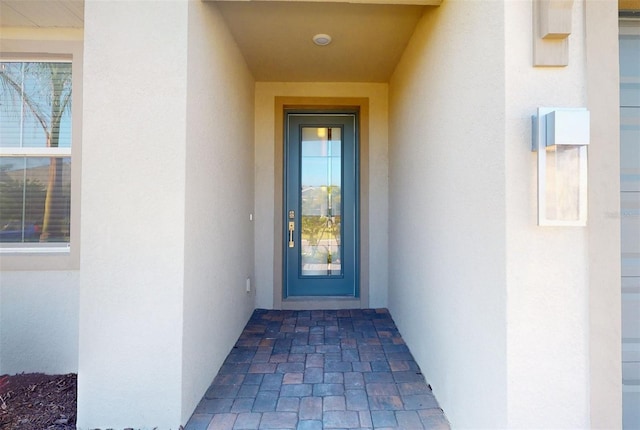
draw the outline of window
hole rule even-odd
[[[19,72],[19,77],[13,80],[25,89],[10,88],[8,79],[0,80],[0,184],[5,188],[0,188],[0,229],[4,229],[4,239],[0,237],[0,271],[17,271],[78,270],[80,266],[80,218],[81,198],[83,37],[82,29],[33,28],[28,30],[4,28],[0,40],[0,70],[4,72],[11,68],[14,74]],[[31,66],[35,69],[54,64],[63,68],[65,79],[58,78],[54,87],[50,76],[49,90],[35,91],[38,76],[27,73]],[[70,91],[68,102],[58,123],[42,123],[24,103],[28,101],[38,102],[44,116],[40,120],[51,121],[53,110],[61,106],[51,88],[63,95]],[[46,134],[47,124],[49,131],[59,133],[47,143]],[[45,229],[45,210],[54,215],[53,221],[50,215]],[[56,172],[56,180],[50,180],[50,170]],[[30,95],[29,89],[34,95],[32,99],[25,97]],[[57,136],[57,147],[52,144]],[[13,202],[13,208],[4,202]],[[47,193],[54,197],[47,200]],[[4,181],[11,175],[12,181]]]
[[[44,252],[67,251],[70,245],[71,229],[72,110],[72,61],[57,58],[52,60],[24,61],[1,61],[0,66],[0,157],[0,249],[4,252]]]

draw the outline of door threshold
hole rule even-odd
[[[361,298],[338,296],[297,296],[295,297],[290,297],[282,300],[281,307],[284,310],[328,310],[351,309],[361,309],[362,305]]]

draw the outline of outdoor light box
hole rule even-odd
[[[589,111],[583,108],[550,108],[540,107],[533,118],[533,128],[532,151],[537,152],[538,202],[538,226],[585,226],[587,218],[587,148],[590,138],[589,128],[590,124]]]

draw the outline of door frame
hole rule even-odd
[[[274,277],[274,309],[287,309],[298,310],[367,308],[369,304],[369,180],[369,98],[312,97],[275,97],[275,129],[274,186],[274,265],[273,269]],[[284,264],[283,236],[285,227],[283,222],[284,186],[285,110],[312,110],[357,110],[359,123],[359,143],[358,147],[360,188],[359,193],[360,220],[359,231],[359,252],[358,283],[359,297],[295,297],[283,298]]]
[[[291,232],[282,236],[284,250],[283,255],[284,268],[283,299],[304,296],[299,294],[303,289],[309,293],[305,295],[314,298],[324,296],[359,298],[359,228],[359,167],[358,150],[359,132],[358,109],[314,109],[310,110],[290,109],[285,110],[285,145],[284,200],[284,225],[292,221],[289,211],[294,213],[294,239]],[[340,197],[338,207],[340,232],[340,273],[303,274],[301,270],[303,243],[302,237],[303,223],[302,173],[303,169],[302,129],[306,128],[331,127],[342,131],[340,138]],[[324,294],[328,290],[333,290],[335,294]],[[294,241],[294,246],[289,248],[290,239]]]

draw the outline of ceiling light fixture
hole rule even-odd
[[[328,34],[315,34],[317,35],[313,36],[313,41],[316,45],[321,46],[325,46],[331,43],[332,39]]]

